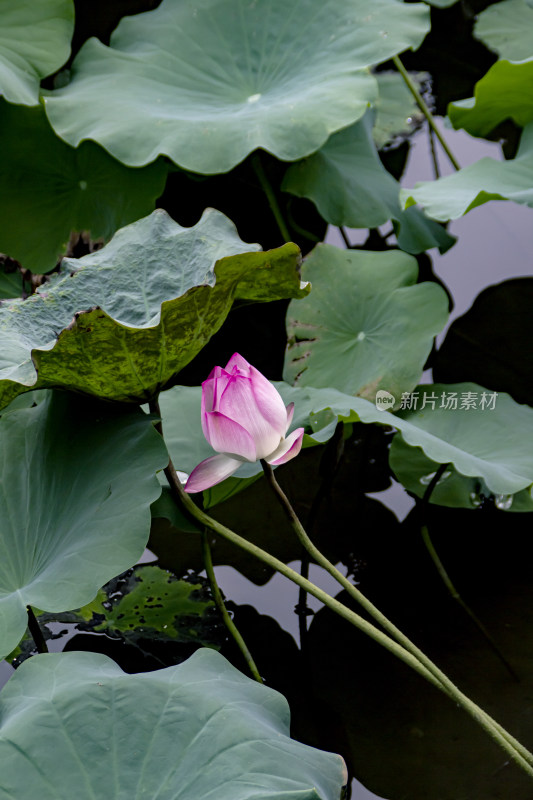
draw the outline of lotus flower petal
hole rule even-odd
[[[191,493],[199,492],[211,487],[231,476],[242,463],[241,461],[232,458],[223,454],[219,454],[208,458],[201,462],[193,471],[190,475],[184,488],[186,492]]]
[[[278,445],[284,431],[286,419],[286,414],[284,404],[276,390],[272,388],[279,399],[283,415],[282,425],[274,427],[269,420],[264,416],[256,398],[260,395],[262,404],[265,404],[262,387],[260,385],[256,391],[255,378],[237,374],[232,374],[232,380],[226,386],[222,394],[219,405],[220,413],[233,420],[238,420],[238,424],[248,432],[255,445],[255,454],[252,460],[263,458],[270,454]]]
[[[283,441],[275,452],[268,458],[265,460],[271,465],[276,466],[287,462],[299,454],[301,449],[304,432],[304,427],[295,430],[285,439]]]
[[[244,427],[229,417],[219,412],[206,412],[202,417],[205,426],[204,431],[207,440],[215,451],[236,457],[242,460],[253,461],[257,460],[256,446],[252,437]]]
[[[293,401],[286,407],[286,425],[285,429],[284,434],[285,435],[289,428],[292,422],[294,414],[294,408],[295,406]]]

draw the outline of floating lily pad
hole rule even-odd
[[[70,44],[74,26],[74,5],[72,0],[16,0],[0,0],[0,92],[9,102],[26,105],[37,105],[39,101],[39,88],[41,79],[59,69],[68,59],[70,52]]]
[[[497,53],[500,58],[515,61],[522,61],[533,56],[533,3],[529,0],[504,0],[488,7],[479,15],[474,27],[474,35],[489,48]]]
[[[34,272],[45,272],[54,267],[59,257],[64,254],[71,232],[88,231],[93,240],[101,238],[108,240],[117,229],[150,213],[164,188],[167,168],[161,159],[148,167],[131,169],[113,159],[105,150],[90,142],[84,143],[77,149],[72,148],[54,134],[41,107],[27,108],[0,102],[0,249]]]
[[[463,476],[450,464],[439,479],[430,496],[429,502],[438,505],[475,509],[488,502],[503,511],[520,512],[533,511],[533,495],[530,487],[515,494],[496,494],[490,491],[481,478]],[[407,445],[399,433],[393,439],[390,450],[390,465],[396,477],[408,491],[422,498],[440,465],[428,458],[420,448]]]
[[[533,57],[519,63],[502,60],[496,62],[476,85],[473,98],[451,103],[448,108],[448,115],[455,128],[463,128],[475,136],[486,136],[501,122],[510,119],[522,127],[533,121],[533,97],[531,91],[533,80]]]
[[[73,611],[36,614],[39,625],[46,640],[53,636],[49,623],[61,623],[68,626],[63,633],[70,633],[73,627],[78,632],[101,633],[131,647],[140,648],[144,655],[151,646],[168,648],[170,658],[183,654],[171,645],[193,644],[219,648],[226,637],[226,629],[216,609],[206,585],[207,581],[196,576],[179,579],[173,574],[157,566],[141,564],[114,578],[103,587],[91,603]],[[16,658],[17,666],[36,652],[35,644],[28,629],[24,638],[7,659],[11,664]]]
[[[429,28],[429,10],[421,3],[407,4],[384,0],[294,0],[289,11],[284,0],[255,3],[244,0],[214,0],[199,5],[192,0],[166,0],[156,10],[122,19],[111,38],[109,47],[94,38],[87,41],[74,61],[70,84],[45,98],[46,111],[56,132],[73,146],[85,139],[94,139],[122,162],[134,166],[145,165],[163,153],[184,168],[204,174],[226,172],[259,147],[269,151],[283,160],[296,160],[318,149],[331,134],[359,119],[377,94],[377,84],[366,68],[408,48],[418,48]]]
[[[289,346],[285,361],[284,379],[299,386],[334,387],[340,391],[374,399],[377,391],[384,390],[397,398],[416,384],[432,346],[433,338],[444,326],[448,315],[446,294],[439,285],[428,282],[416,285],[418,267],[415,259],[400,251],[373,252],[344,250],[328,245],[318,245],[302,267],[306,279],[315,281],[313,293],[298,307],[290,304],[287,320]]]
[[[458,218],[469,211],[491,200],[510,200],[533,208],[533,122],[524,129],[516,157],[512,160],[500,161],[485,157],[460,171],[434,181],[417,183],[413,189],[402,190],[400,197],[407,207],[419,203],[430,217],[442,221]]]
[[[368,111],[364,118],[354,125],[334,134],[318,152],[289,168],[286,174],[282,188],[286,191],[313,201],[324,219],[332,225],[354,228],[376,228],[391,219],[395,221],[399,247],[410,252],[417,253],[436,246],[444,253],[455,241],[439,224],[426,218],[418,209],[415,215],[410,215],[409,210],[402,212],[399,203],[400,185],[382,165],[373,140],[373,113]]]
[[[310,287],[301,289],[298,270],[299,250],[293,243],[263,254],[256,245],[242,243],[231,221],[211,208],[193,228],[182,228],[161,210],[119,231],[105,248],[80,259],[64,259],[62,273],[25,301],[15,300],[0,307],[0,331],[4,348],[0,358],[0,405],[4,405],[21,392],[36,388],[65,387],[111,400],[145,403],[197,354],[223,322],[235,298],[262,301],[305,295]]]
[[[111,660],[98,654],[74,653],[39,655],[22,664],[1,694],[0,754],[4,765],[1,784],[4,794],[14,796],[90,800],[100,796],[118,800],[135,795],[168,800],[177,797],[190,800],[216,795],[219,800],[251,800],[261,797],[283,800],[293,795],[302,800],[338,800],[347,777],[342,757],[319,751],[289,739],[289,707],[282,695],[244,676],[217,653],[203,648],[181,665],[136,675],[127,675]]]
[[[4,415],[0,420],[0,449],[2,453],[0,507],[0,655],[7,655],[24,635],[27,619],[25,606],[29,604],[45,611],[65,611],[88,603],[104,583],[136,562],[144,550],[149,533],[150,505],[161,491],[154,473],[165,465],[166,450],[149,417],[136,410],[118,413],[112,407],[67,394],[53,393],[41,404]]]

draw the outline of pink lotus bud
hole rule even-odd
[[[224,368],[216,366],[202,386],[201,419],[204,434],[208,442],[219,454],[204,460],[192,472],[185,486],[185,491],[193,493],[209,488],[232,475],[243,462],[253,462],[262,459],[273,465],[282,464],[296,456],[301,448],[304,430],[300,427],[285,438],[293,416],[294,404],[285,407],[281,396],[268,380],[236,352]]]

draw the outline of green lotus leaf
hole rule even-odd
[[[4,348],[0,356],[0,405],[5,405],[18,394],[33,388],[65,387],[107,399],[128,402],[146,402],[195,356],[224,321],[234,299],[264,301],[305,295],[309,287],[301,289],[298,270],[299,250],[293,243],[263,254],[256,245],[242,243],[232,222],[212,208],[192,228],[181,228],[162,209],[119,231],[105,248],[80,259],[64,259],[62,272],[25,301],[16,300],[0,305],[0,334]]]
[[[497,53],[500,58],[515,61],[522,61],[533,56],[533,2],[529,0],[504,0],[488,7],[479,15],[474,27],[474,35],[489,48]]]
[[[11,678],[0,697],[0,755],[3,765],[0,787],[5,796],[30,797],[89,800],[99,797],[121,800],[135,796],[149,798],[191,800],[215,796],[220,800],[285,800],[292,796],[301,800],[338,800],[347,777],[342,757],[317,750],[289,739],[289,706],[281,694],[242,675],[219,654],[209,649],[201,649],[181,665],[129,676],[107,657],[92,653],[42,654],[26,661]]]
[[[533,496],[531,487],[514,494],[495,494],[488,489],[482,479],[477,477],[466,477],[460,473],[450,464],[445,470],[432,491],[429,500],[433,504],[451,507],[478,508],[485,502],[489,502],[502,511],[521,512],[533,511]],[[390,450],[390,465],[396,477],[409,492],[422,498],[440,465],[428,458],[420,448],[407,445],[399,433],[393,439]]]
[[[482,479],[490,492],[496,495],[515,494],[533,484],[533,455],[530,444],[533,433],[533,408],[516,403],[507,393],[493,393],[474,383],[420,385],[408,398],[417,404],[416,409],[391,413],[360,397],[352,397],[330,388],[294,387],[283,392],[285,402],[295,402],[294,426],[307,426],[310,438],[317,442],[324,442],[331,436],[338,421],[384,424],[396,429],[411,448],[420,447],[427,457],[438,464],[451,463],[464,476]],[[443,396],[449,408],[440,408]],[[452,392],[456,395],[457,409],[451,396]]]
[[[391,72],[383,71],[375,74],[378,85],[378,97],[374,104],[376,115],[373,131],[373,139],[379,150],[398,137],[408,136],[417,124],[423,120],[423,116],[404,80],[398,72]],[[422,72],[410,72],[410,77],[418,87],[430,77],[428,73]]]
[[[400,251],[372,252],[340,249],[329,245],[318,245],[304,264],[303,271],[307,280],[314,280],[314,292],[299,305],[290,304],[287,319],[289,345],[285,360],[284,379],[299,386],[334,387],[340,391],[374,399],[377,391],[384,390],[398,398],[418,382],[435,336],[445,324],[448,316],[446,295],[442,288],[431,281],[416,285],[418,267],[415,258]]]
[[[5,265],[0,265],[0,300],[9,299],[22,296],[23,282],[21,274],[18,270],[10,271],[6,270]]]
[[[491,158],[483,158],[457,172],[434,181],[417,183],[413,189],[401,190],[400,199],[407,207],[419,203],[430,217],[442,221],[458,218],[474,208],[492,200],[510,200],[533,208],[533,122],[524,129],[516,157],[506,161],[498,161]]]
[[[500,123],[509,118],[522,127],[533,121],[533,97],[531,91],[533,80],[533,57],[517,64],[507,60],[498,60],[475,86],[474,97],[453,103],[448,106],[448,115],[455,128],[463,128],[475,136],[486,136]]]
[[[165,466],[166,450],[149,417],[137,410],[117,412],[113,407],[64,393],[53,393],[36,407],[11,412],[0,419],[0,451],[2,455],[0,493],[0,657],[10,653],[25,632],[27,620],[25,605],[32,605],[44,611],[65,611],[88,603],[104,583],[136,562],[145,548],[149,533],[150,506],[161,490],[154,473]]]
[[[68,59],[70,52],[70,44],[74,26],[74,5],[72,0],[40,0],[36,3],[32,0],[0,0],[0,92],[9,102],[26,105],[37,105],[39,101],[39,88],[41,79],[59,69]]]
[[[214,602],[206,588],[207,581],[196,576],[179,579],[169,572],[155,565],[141,564],[114,578],[103,587],[89,604],[73,611],[50,613],[39,613],[34,609],[45,639],[50,639],[54,635],[49,625],[53,623],[74,626],[75,631],[103,633],[128,645],[146,650],[147,642],[166,645],[192,643],[219,649],[225,638],[226,629],[216,610]],[[11,664],[16,659],[18,665],[27,658],[35,654],[36,646],[28,629],[25,636],[7,659]],[[64,633],[72,633],[67,628]]]
[[[286,191],[313,201],[324,219],[332,225],[354,228],[375,228],[392,218],[396,224],[399,247],[415,254],[437,245],[443,253],[456,241],[434,220],[425,219],[419,208],[413,216],[409,210],[402,212],[399,203],[400,185],[382,165],[373,140],[373,113],[369,111],[361,121],[333,135],[319,151],[308,158],[290,167],[286,174],[282,187]]]
[[[163,192],[167,170],[162,158],[148,167],[137,169],[127,168],[94,143],[88,141],[75,150],[58,138],[51,129],[42,108],[27,108],[0,102],[0,249],[34,272],[45,272],[54,267],[58,259],[65,251],[71,232],[88,231],[93,240],[101,238],[108,240],[117,229],[148,214],[154,209],[155,201]]]
[[[205,174],[227,172],[258,147],[269,151],[282,160],[297,160],[318,149],[332,133],[358,120],[376,96],[377,84],[366,68],[408,48],[418,48],[429,28],[429,10],[421,3],[408,4],[384,0],[294,0],[289,11],[284,0],[254,3],[244,0],[165,0],[156,10],[122,19],[111,38],[109,47],[94,38],[87,42],[74,61],[71,84],[44,98],[47,112],[55,131],[73,146],[85,139],[94,139],[121,161],[132,166],[145,165],[163,153],[185,169]]]
[[[457,0],[424,0],[429,4],[436,7],[441,8],[445,8],[449,7],[457,2]]]

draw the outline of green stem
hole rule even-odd
[[[266,174],[261,159],[257,152],[252,158],[252,164],[258,178],[260,184],[267,198],[270,207],[281,234],[285,242],[290,242],[291,238],[289,231],[282,214],[275,194]]]
[[[489,632],[481,621],[473,611],[463,599],[450,578],[435,548],[426,525],[421,525],[421,532],[422,539],[427,550],[441,579],[452,597],[469,617],[485,639],[487,643],[515,681],[519,680],[516,673],[501,651]]]
[[[433,115],[425,102],[416,85],[400,60],[399,56],[395,55],[392,59],[394,64],[401,75],[404,81],[415,99],[417,104],[440,143],[453,166],[458,171],[462,169],[450,150],[444,138],[436,125]]]
[[[262,684],[263,681],[252,656],[243,638],[227,610],[219,587],[217,581],[213,566],[210,546],[205,528],[202,534],[202,548],[204,564],[215,603],[229,632],[243,656],[254,679]]]
[[[345,245],[347,249],[351,249],[352,246],[347,233],[344,227],[343,226],[339,226],[339,230],[343,239]]]
[[[519,680],[514,670],[503,654],[490,634],[481,621],[463,599],[453,583],[436,550],[424,520],[432,494],[450,463],[444,463],[439,466],[427,487],[419,504],[419,511],[422,521],[420,530],[422,539],[428,553],[441,579],[452,597],[461,607],[470,618],[490,647],[514,680]]]
[[[318,550],[309,538],[284,492],[278,484],[271,467],[266,462],[261,461],[267,480],[278,498],[299,540],[313,559],[338,581],[348,594],[356,600],[409,655],[415,659],[418,667],[423,666],[432,678],[432,682],[444,691],[479,723],[486,731],[529,775],[533,778],[533,755],[460,690],[426,655],[381,612]]]
[[[27,605],[28,623],[28,627],[37,649],[38,653],[48,653],[49,651],[43,634],[33,610],[30,605]]]

